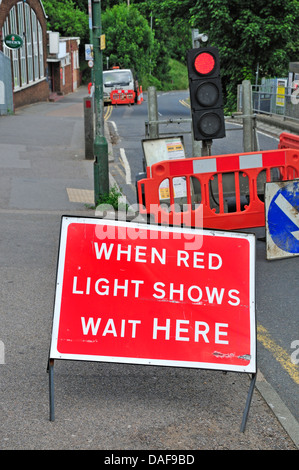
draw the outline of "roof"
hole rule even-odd
[[[132,70],[130,69],[125,69],[117,68],[119,69],[114,69],[104,70],[103,73],[107,72],[111,73],[112,72],[118,72],[122,71],[121,72],[125,71],[128,72],[132,72]]]

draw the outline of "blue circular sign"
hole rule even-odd
[[[289,253],[299,253],[299,180],[297,181],[293,181],[277,191],[270,204],[268,212],[268,229],[274,243],[282,250]]]

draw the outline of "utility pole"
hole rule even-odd
[[[250,80],[242,80],[243,102],[243,150],[245,152],[251,152],[255,150],[254,145],[253,121],[252,100],[252,95],[251,84]]]
[[[100,195],[104,194],[109,192],[109,181],[108,158],[108,144],[104,134],[103,92],[103,63],[101,47],[100,46],[102,30],[101,23],[101,0],[92,0],[92,35],[93,43],[94,65],[93,71],[95,95],[95,129],[94,152],[95,159],[94,164],[94,193],[95,205],[97,204]]]

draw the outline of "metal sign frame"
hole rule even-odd
[[[50,397],[50,420],[54,421],[54,360],[62,359],[195,368],[250,373],[252,378],[241,428],[244,431],[256,377],[255,261],[255,234],[170,227],[92,218],[62,216],[52,331],[48,364]],[[91,312],[102,311],[101,318],[92,318],[92,312],[82,319],[82,311]],[[172,285],[172,295],[163,293],[163,287]],[[208,279],[211,284],[206,286],[207,299],[203,294],[204,288],[202,283]],[[116,272],[122,272],[121,280],[116,279]],[[179,280],[188,284],[178,284]]]
[[[184,139],[182,135],[172,136],[160,138],[150,139],[152,138],[142,139],[142,147],[144,158],[144,170],[148,165],[149,167],[153,164],[164,160],[168,160],[186,157],[185,150]],[[176,146],[178,146],[178,149],[171,149]]]
[[[170,136],[161,138],[149,139],[142,139],[143,159],[143,164],[145,172],[147,167],[151,167],[155,163],[162,161],[186,158],[184,139],[182,135]],[[186,180],[185,176],[180,178],[176,178],[174,192],[175,202],[179,204],[187,204],[187,195]],[[168,179],[165,179],[161,184],[159,190],[160,200],[164,203],[169,203],[169,198],[170,192]]]

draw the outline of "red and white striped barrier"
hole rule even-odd
[[[299,136],[294,134],[284,132],[280,134],[280,140],[278,146],[279,149],[290,148],[295,149],[299,149]]]
[[[265,218],[263,196],[257,188],[262,186],[264,192],[264,183],[274,179],[283,180],[299,178],[299,152],[295,149],[269,151],[174,160],[162,161],[147,168],[147,178],[137,182],[140,213],[153,215],[157,223],[164,223],[174,225],[187,224],[192,227],[198,227],[198,211],[202,211],[202,227],[208,228],[229,230],[265,226]],[[226,202],[227,178],[230,178],[230,187],[233,191],[234,206],[232,210],[228,211]],[[184,204],[177,204],[175,185],[179,181],[184,182]],[[194,202],[194,192],[192,188],[196,182],[199,187],[200,202]],[[165,194],[167,194],[169,205],[165,207]],[[163,198],[161,190],[162,186],[164,191]]]
[[[124,91],[126,90],[115,90],[110,93],[111,104],[112,102],[113,106],[115,104],[133,104],[135,99],[135,92],[132,90]]]

